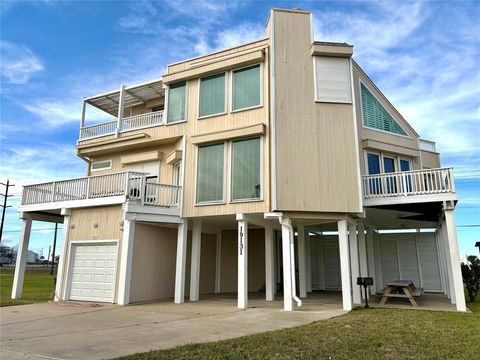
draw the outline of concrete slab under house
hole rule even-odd
[[[356,284],[357,277],[374,278],[367,296],[373,299],[393,280],[407,280],[425,292],[419,307],[466,311],[454,214],[457,198],[452,168],[443,168],[434,142],[422,139],[353,59],[353,45],[313,40],[312,13],[306,11],[275,9],[270,12],[264,39],[168,65],[162,78],[135,85],[120,85],[118,90],[85,98],[76,153],[89,165],[86,177],[25,186],[19,212],[23,222],[11,298],[21,298],[32,220],[63,223],[63,237],[54,301],[89,301],[124,305],[164,300],[176,304],[180,310],[185,303],[229,299],[231,308],[248,309],[260,298],[287,312],[325,305],[325,299],[346,311],[365,302],[365,295]],[[117,120],[87,126],[85,116],[87,105],[114,116]],[[402,304],[398,299],[391,306]]]

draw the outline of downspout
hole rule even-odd
[[[290,221],[287,221],[283,222],[283,220],[280,216],[279,220],[282,226],[287,226],[289,229],[290,237],[289,235],[290,253],[291,271],[290,276],[291,274],[292,290],[292,298],[296,301],[297,305],[297,306],[301,307],[302,305],[302,301],[296,294],[296,288],[295,267],[294,244],[294,231],[293,226],[292,226]]]

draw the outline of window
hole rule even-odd
[[[315,63],[316,85],[316,101],[350,103],[352,102],[350,67],[350,59],[346,58],[315,56]]]
[[[232,142],[232,179],[231,196],[232,200],[257,199],[261,198],[260,169],[260,138],[255,138],[253,139],[241,140]]]
[[[259,106],[261,103],[261,98],[260,65],[256,65],[251,67],[241,69],[233,71],[233,84],[232,86],[233,96],[232,111]]]
[[[380,159],[379,155],[370,153],[368,153],[367,156],[368,170],[368,174],[371,175],[380,174]]]
[[[181,179],[181,161],[177,161],[173,166],[173,173],[172,184],[175,185],[180,185]]]
[[[363,125],[368,127],[401,135],[408,136],[406,132],[402,128],[387,111],[362,82],[361,85],[361,93],[362,115]]]
[[[97,171],[108,170],[112,168],[112,160],[105,160],[107,161],[103,161],[95,162],[91,163],[91,170],[92,172]]]
[[[199,117],[204,117],[206,116],[224,113],[226,111],[225,106],[226,108],[225,99],[226,101],[225,90],[225,73],[223,73],[200,79],[199,111]]]
[[[170,86],[168,93],[167,123],[172,123],[185,120],[186,118],[185,114],[186,106],[186,82],[182,82]]]
[[[197,180],[196,201],[197,203],[220,202],[224,201],[224,143],[214,144],[199,147],[198,150],[197,173]]]
[[[400,171],[409,171],[411,170],[410,161],[405,159],[400,159]]]

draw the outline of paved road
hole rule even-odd
[[[46,303],[6,307],[0,309],[0,359],[103,359],[190,343],[214,341],[283,328],[296,326],[344,314],[338,302],[328,303],[320,303],[314,300],[306,301],[300,311],[286,312],[281,310],[281,302],[268,303],[258,300],[250,302],[249,310],[238,310],[233,299],[212,298],[195,303],[176,305],[171,302],[160,302],[131,306],[103,305],[76,302]]]

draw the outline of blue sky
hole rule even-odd
[[[85,175],[85,164],[75,156],[75,144],[78,134],[82,97],[118,88],[121,83],[132,84],[161,77],[167,64],[172,62],[263,37],[266,20],[271,7],[301,8],[314,11],[315,40],[347,42],[354,45],[354,57],[384,93],[423,137],[437,142],[437,149],[442,153],[442,166],[455,166],[457,189],[460,199],[456,212],[461,255],[476,253],[474,242],[480,240],[480,227],[463,227],[480,223],[480,3],[463,1],[421,2],[298,1],[282,2],[216,1],[104,2],[4,1],[0,3],[0,23],[1,77],[0,178],[3,183],[8,177],[17,185],[12,191],[18,195],[22,184],[81,176]],[[20,223],[15,209],[21,199],[17,196],[10,199],[11,208],[7,212],[3,242],[13,246],[18,242]],[[30,248],[36,251],[43,248],[45,256],[53,239],[52,224],[35,223]],[[107,119],[97,112],[89,112],[86,117],[93,123]]]

